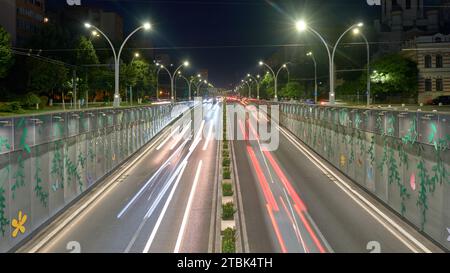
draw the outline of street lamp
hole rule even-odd
[[[249,82],[244,80],[242,80],[240,81],[248,87],[249,94],[249,98],[251,98],[251,86]]]
[[[187,61],[183,62],[173,73],[173,74],[163,65],[158,66],[160,67],[160,68],[165,70],[169,75],[171,82],[171,101],[174,102],[175,102],[174,88],[175,80],[176,75],[178,75],[178,73],[182,67],[187,67],[189,66],[189,62]]]
[[[197,85],[195,85],[197,90],[197,96],[199,96],[200,90],[202,85],[204,84],[208,84],[208,81],[204,80],[202,81],[201,79]]]
[[[260,97],[260,75],[258,75],[255,77],[250,74],[247,74],[247,77],[254,80],[257,86],[257,98],[259,101]]]
[[[135,59],[140,57],[140,54],[137,52],[133,54],[133,57],[130,63],[130,66],[132,66],[134,61],[135,61]],[[128,86],[130,87],[130,104],[132,107],[133,103],[133,100],[132,85]]]
[[[278,101],[278,95],[277,91],[278,87],[278,77],[281,70],[286,69],[287,71],[287,64],[283,64],[276,73],[274,71],[270,66],[262,61],[260,61],[259,64],[261,66],[265,66],[269,69],[272,74],[274,78],[274,90],[275,94],[274,99],[276,101]]]
[[[317,104],[318,100],[318,92],[317,75],[317,63],[314,54],[312,52],[308,52],[306,55],[312,58],[314,65],[314,69],[315,87],[314,92],[315,104]]]
[[[370,69],[370,46],[368,41],[365,35],[361,32],[359,27],[353,29],[353,34],[361,36],[366,44],[367,58],[367,106],[370,106],[371,102],[371,88]]]
[[[312,28],[308,26],[306,22],[302,20],[300,20],[295,23],[296,28],[299,32],[303,32],[307,30],[311,32],[317,36],[322,42],[326,48],[328,54],[329,60],[329,69],[330,85],[329,100],[330,104],[335,104],[335,93],[334,88],[335,84],[334,69],[334,58],[336,49],[338,45],[341,40],[345,35],[347,33],[351,30],[358,27],[359,28],[363,27],[364,23],[358,23],[353,25],[346,30],[339,38],[333,48],[333,50],[331,53],[330,48],[331,48],[325,40],[322,35]]]
[[[145,23],[139,27],[129,34],[123,42],[119,50],[118,55],[115,50],[114,46],[111,41],[106,35],[106,34],[97,27],[89,23],[85,23],[84,26],[88,29],[89,29],[93,28],[103,36],[107,41],[111,47],[111,48],[113,52],[115,64],[115,83],[114,102],[113,106],[115,107],[119,107],[120,105],[119,81],[120,73],[120,57],[124,47],[126,43],[134,34],[140,30],[144,29],[145,30],[150,30],[151,28],[151,24],[149,23]]]
[[[334,46],[332,53],[331,62],[331,68],[332,74],[330,90],[331,89],[333,93],[333,100],[334,98],[335,100],[334,92],[335,80],[335,76],[334,67],[335,69],[334,61],[336,50],[340,42],[345,35],[350,31],[355,29],[356,28],[360,28],[364,26],[364,24],[360,22],[361,23],[354,24],[345,30],[338,39],[335,45]],[[330,99],[330,103],[334,104],[334,100],[332,103]],[[360,30],[356,31],[359,32],[359,31]]]
[[[329,100],[331,104],[335,104],[335,96],[334,92],[333,83],[332,83],[334,78],[333,75],[333,64],[332,57],[330,49],[330,47],[323,37],[323,36],[319,34],[316,30],[308,26],[306,22],[302,20],[300,20],[296,22],[296,29],[300,32],[309,31],[311,32],[319,38],[327,50],[329,62],[329,71],[330,83]]]
[[[201,81],[200,77],[202,76],[198,75],[196,76],[198,77],[191,77],[191,79],[189,80],[180,73],[179,72],[179,77],[184,79],[187,83],[189,88],[189,100],[192,100],[191,92],[192,88],[192,84],[197,80],[200,80]]]

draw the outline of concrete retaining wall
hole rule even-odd
[[[43,223],[60,211],[69,203],[122,163],[163,129],[177,114],[172,104],[122,109],[104,109],[58,113],[42,115],[7,118],[0,118],[0,252],[5,252],[18,244]]]
[[[450,115],[434,113],[371,110],[354,108],[313,106],[284,103],[280,103],[280,123],[337,168],[400,214],[420,230],[450,250],[449,235],[450,217]]]

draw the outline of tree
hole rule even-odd
[[[268,73],[266,73],[264,77],[261,81],[260,88],[260,97],[262,98],[266,98],[266,99],[275,97],[274,96],[274,82],[272,74]]]
[[[80,97],[86,98],[86,94],[91,88],[90,79],[93,79],[98,73],[99,68],[94,66],[86,67],[86,65],[96,65],[100,63],[93,45],[91,41],[82,35],[78,40],[76,49],[75,54],[75,64],[83,68],[78,70],[78,74],[81,74],[77,80]]]
[[[0,26],[0,78],[4,78],[7,74],[10,67],[12,66],[13,62],[13,53],[11,47],[11,45],[10,36],[2,26]]]
[[[385,56],[373,62],[372,67],[371,81],[372,83],[371,93],[374,95],[388,96],[398,94],[404,96],[413,97],[417,96],[418,88],[418,71],[417,64],[413,61],[397,53]],[[362,76],[366,77],[367,73]]]
[[[49,97],[55,93],[53,92],[62,87],[68,80],[68,69],[62,65],[50,63],[38,60],[32,59],[28,59],[29,75],[29,83],[27,89],[30,91],[40,95],[43,94],[47,95]]]
[[[148,95],[153,95],[154,91],[154,86],[156,86],[156,77],[155,66],[148,63],[142,59],[134,60],[132,64],[127,65],[123,65],[121,71],[121,89],[125,89],[126,87],[130,86],[134,87],[136,92],[134,93],[142,97]]]
[[[280,96],[284,98],[293,99],[297,99],[303,96],[305,91],[301,84],[297,82],[289,82],[286,86],[281,89]]]
[[[392,96],[413,97],[417,97],[418,87],[418,71],[417,64],[413,61],[399,54],[393,54],[387,55],[373,61],[371,67],[371,97],[375,97],[379,100],[384,100]],[[367,80],[367,73],[365,69],[359,78],[347,81],[335,89],[338,96],[342,95],[355,96],[359,93],[361,95],[365,93]]]

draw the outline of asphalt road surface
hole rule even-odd
[[[211,218],[213,207],[213,192],[216,181],[217,157],[217,142],[213,136],[212,126],[217,126],[221,118],[219,104],[204,103],[198,107],[203,109],[203,119],[195,120],[190,115],[180,120],[162,132],[137,155],[103,182],[85,197],[80,200],[65,213],[19,250],[29,252],[69,252],[73,251],[86,252],[159,252],[207,252],[215,236],[210,236],[214,223]],[[96,199],[86,208],[81,207],[90,198]],[[82,210],[76,217],[70,220],[70,214]],[[53,230],[59,231],[52,235]]]
[[[279,145],[274,151],[265,149],[263,138],[259,136],[255,124],[248,121],[251,115],[259,124],[269,119],[263,112],[243,114],[244,108],[241,104],[236,104],[235,116],[232,111],[227,111],[228,125],[235,123],[234,129],[228,128],[235,136],[242,135],[244,139],[232,141],[242,199],[245,227],[243,243],[248,242],[248,252],[284,252],[307,253],[348,252],[421,252],[434,251],[441,252],[441,250],[404,222],[381,204],[372,198],[311,151],[288,131],[275,125],[271,126],[279,133]]]

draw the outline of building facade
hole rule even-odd
[[[391,52],[400,51],[404,42],[413,39],[418,36],[431,35],[442,32],[445,26],[445,9],[442,8],[442,3],[448,0],[382,0],[381,5],[381,18],[375,21],[375,26],[380,44],[378,47],[378,54],[383,54]]]
[[[63,23],[75,29],[82,29],[83,25],[87,22],[99,28],[114,42],[122,41],[124,38],[123,23],[123,19],[118,13],[103,10],[98,8],[94,8],[83,6],[66,6],[63,8],[58,8],[53,11],[50,19],[58,23]]]
[[[427,103],[437,96],[450,94],[450,34],[450,0],[382,0],[380,19],[375,22],[379,44],[377,51],[377,55],[382,55],[394,52],[402,52],[417,63],[419,72],[418,81],[419,103]]]
[[[418,86],[419,95],[418,99],[419,103],[428,103],[435,98],[442,95],[450,95],[450,35],[436,34],[435,35],[423,36],[419,36],[405,44],[403,52],[417,63],[419,72],[418,82]]]
[[[33,35],[38,33],[43,24],[47,23],[46,12],[46,0],[2,0],[2,7],[0,10],[0,25],[2,25],[11,36],[12,44],[18,46],[22,45]]]

